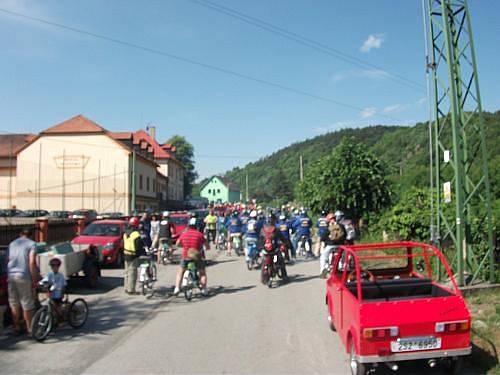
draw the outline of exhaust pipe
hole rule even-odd
[[[437,363],[436,359],[430,359],[428,362],[429,367],[432,368],[436,367]]]
[[[385,363],[390,370],[394,371],[394,372],[398,370],[399,368],[398,364],[394,362],[385,362]]]

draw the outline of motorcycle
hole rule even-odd
[[[241,233],[233,233],[235,234],[231,234],[231,246],[235,253],[239,256],[241,255],[241,246],[242,242],[241,237]]]
[[[284,262],[289,262],[290,259],[287,246],[286,244],[282,243],[281,245],[280,243],[279,249],[281,253],[282,258],[286,261]]]
[[[247,240],[246,244],[247,248],[247,257],[246,262],[248,271],[249,270],[251,270],[260,266],[261,260],[259,252],[257,246],[257,241],[256,239],[254,240]]]
[[[140,281],[142,295],[145,295],[149,293],[152,295],[153,293],[153,286],[157,279],[157,270],[156,265],[154,260],[154,256],[155,250],[153,249],[145,248],[146,255],[139,257],[140,264],[139,265],[139,283]]]
[[[160,249],[159,258],[160,262],[164,265],[167,265],[168,262],[172,263],[173,259],[173,255],[174,249],[170,246],[168,242],[165,241],[160,244]]]
[[[185,298],[187,301],[191,301],[193,295],[193,291],[195,287],[201,290],[200,279],[197,267],[195,261],[192,260],[187,264],[187,268],[183,275],[182,284],[182,289],[184,293]]]
[[[285,267],[283,258],[281,256],[279,249],[277,250],[273,247],[272,243],[266,241],[262,254],[263,259],[262,263],[261,276],[261,282],[271,288],[273,284],[273,280],[277,277],[287,282],[288,278]]]
[[[216,243],[216,249],[221,250],[226,250],[226,237],[224,232],[220,232],[218,235],[218,237]]]
[[[297,246],[297,255],[299,256],[306,257],[311,251],[310,243],[307,235],[301,235],[299,239]]]

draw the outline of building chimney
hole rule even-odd
[[[152,139],[156,141],[156,127],[154,126],[149,126],[149,135],[150,135]]]

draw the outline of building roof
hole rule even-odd
[[[4,157],[15,156],[20,151],[23,146],[32,140],[36,136],[33,134],[9,134],[5,135],[0,135],[0,157]]]
[[[215,176],[213,176],[205,182],[205,183],[201,188],[201,190],[204,189],[207,184],[214,178],[216,178],[220,180],[230,191],[235,191],[240,192],[240,188],[234,183],[227,178],[223,176],[213,175]]]
[[[180,163],[176,157],[172,153],[172,152],[168,150],[173,148],[169,144],[169,148],[164,147],[157,142],[145,131],[142,129],[133,133],[133,140],[134,144],[141,144],[144,142],[148,144],[153,148],[154,159],[170,159]],[[175,150],[175,146],[173,149]]]
[[[107,130],[102,127],[89,119],[82,115],[78,115],[65,121],[55,125],[41,132],[41,134],[56,134],[79,133],[107,133]]]
[[[108,135],[112,137],[113,139],[118,140],[131,140],[133,136],[133,133],[131,132],[108,132]]]

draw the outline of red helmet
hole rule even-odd
[[[129,220],[129,224],[132,228],[133,227],[137,228],[139,225],[139,218],[135,217],[131,217]]]
[[[326,217],[326,220],[329,222],[333,220],[335,220],[335,215],[333,213],[329,213]]]

